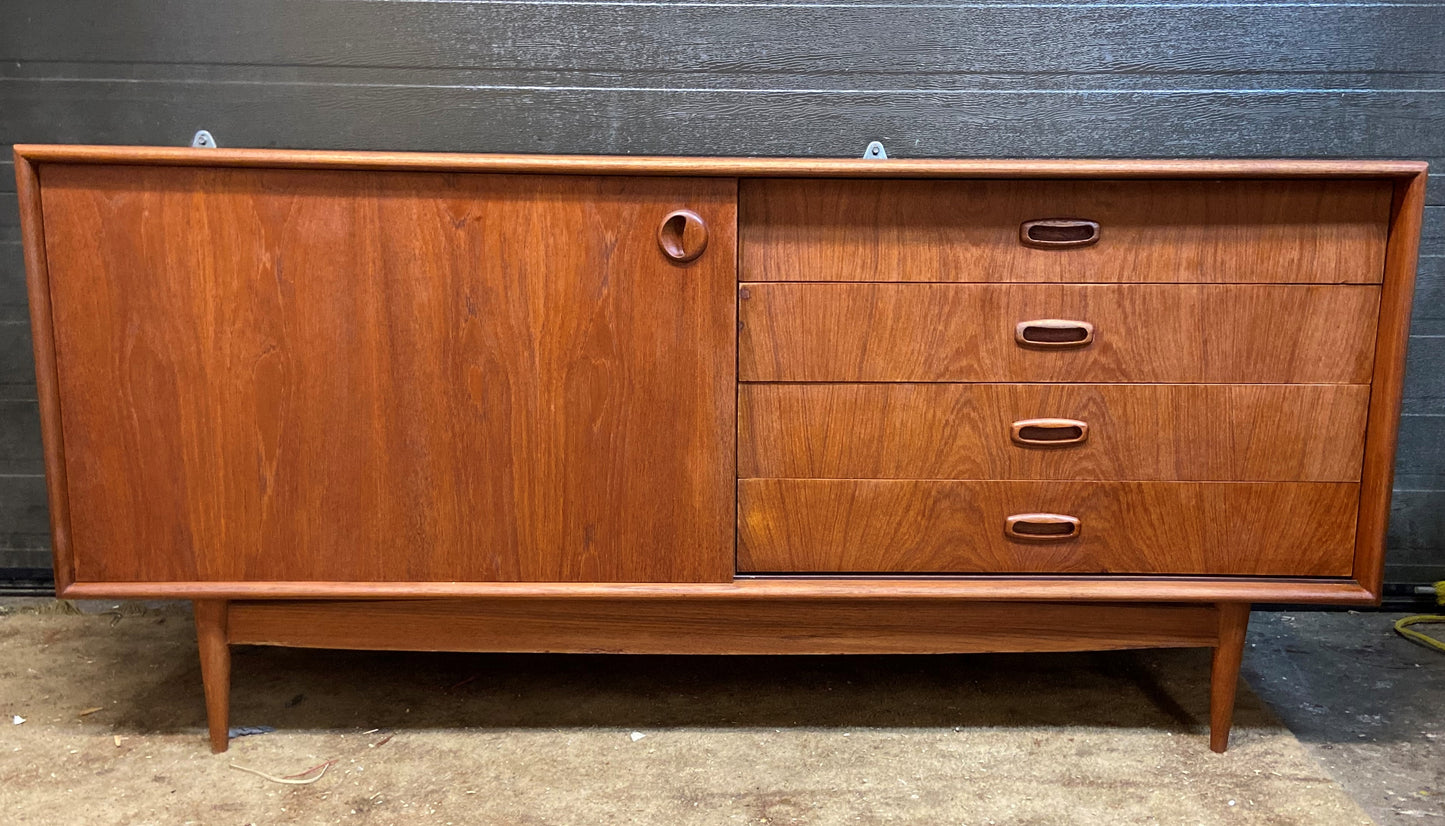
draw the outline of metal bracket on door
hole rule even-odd
[[[218,147],[217,143],[209,131],[205,130],[198,130],[192,138],[190,145],[193,148],[213,149]]]
[[[872,141],[867,147],[863,155],[863,159],[880,160],[888,160],[888,155],[884,146],[880,141]]]

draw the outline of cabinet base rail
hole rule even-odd
[[[546,599],[300,600],[195,600],[194,607],[211,746],[216,753],[228,749],[230,645],[247,644],[341,649],[521,653],[739,654],[900,654],[1086,651],[1162,647],[1213,647],[1210,700],[1210,748],[1221,753],[1227,746],[1250,607],[1249,603],[1072,603],[1001,601],[910,601],[895,599],[779,600],[687,599]]]

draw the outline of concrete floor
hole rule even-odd
[[[10,823],[493,823],[502,824],[709,823],[1350,824],[1445,823],[1445,657],[1393,637],[1389,614],[1256,614],[1234,740],[1226,756],[1207,751],[1205,728],[1209,653],[1201,650],[1087,654],[910,657],[712,658],[410,654],[238,648],[234,662],[233,726],[274,726],[275,732],[238,738],[225,756],[207,752],[193,632],[183,606],[136,606],[79,615],[57,611],[53,602],[9,600],[0,609],[0,809]],[[283,785],[234,769],[233,764],[285,776],[331,759],[338,762],[313,785]]]
[[[1445,655],[1404,640],[1390,628],[1401,615],[1367,612],[1284,612],[1254,614],[1242,674],[1251,688],[1360,805],[1381,824],[1445,824]],[[1438,637],[1445,635],[1445,624],[1416,627]]]

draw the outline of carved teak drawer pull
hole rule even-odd
[[[1017,323],[1015,337],[1017,345],[1035,348],[1077,348],[1084,347],[1092,343],[1094,336],[1094,326],[1087,322],[1057,319],[1041,319]]]
[[[680,263],[690,262],[700,256],[706,248],[708,239],[706,224],[698,214],[690,210],[677,210],[667,215],[658,229],[658,240],[664,254],[673,261]]]
[[[1079,420],[1054,418],[1016,420],[1011,426],[1011,438],[1014,443],[1024,446],[1062,447],[1081,444],[1088,438],[1089,424]]]
[[[1005,533],[1009,539],[1024,541],[1055,541],[1072,539],[1079,536],[1081,529],[1081,521],[1077,518],[1067,515],[1044,513],[1029,513],[1009,516],[1006,520]]]
[[[1088,246],[1098,242],[1100,235],[1100,225],[1094,221],[1079,219],[1048,219],[1024,222],[1020,228],[1020,241],[1026,246],[1049,249],[1070,248]]]

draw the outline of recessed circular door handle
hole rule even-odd
[[[1088,246],[1098,242],[1100,237],[1100,225],[1095,221],[1080,219],[1046,219],[1024,222],[1020,228],[1020,242],[1027,246],[1048,249],[1062,249]]]
[[[701,255],[707,246],[708,234],[705,222],[698,214],[689,210],[677,210],[667,215],[663,220],[658,231],[658,240],[662,250],[669,259],[679,263],[689,262]]]
[[[1015,339],[1018,346],[1043,349],[1058,349],[1081,348],[1090,345],[1094,338],[1094,326],[1088,322],[1060,319],[1039,319],[1030,321],[1021,322],[1016,325]]]
[[[1011,440],[1020,446],[1039,447],[1061,447],[1079,445],[1088,439],[1089,425],[1081,420],[1058,418],[1039,418],[1014,421],[1011,426]]]
[[[1080,535],[1081,523],[1079,519],[1068,515],[1045,513],[1028,513],[1012,515],[1006,518],[1005,534],[1010,540],[1040,542],[1068,540],[1076,538]]]

